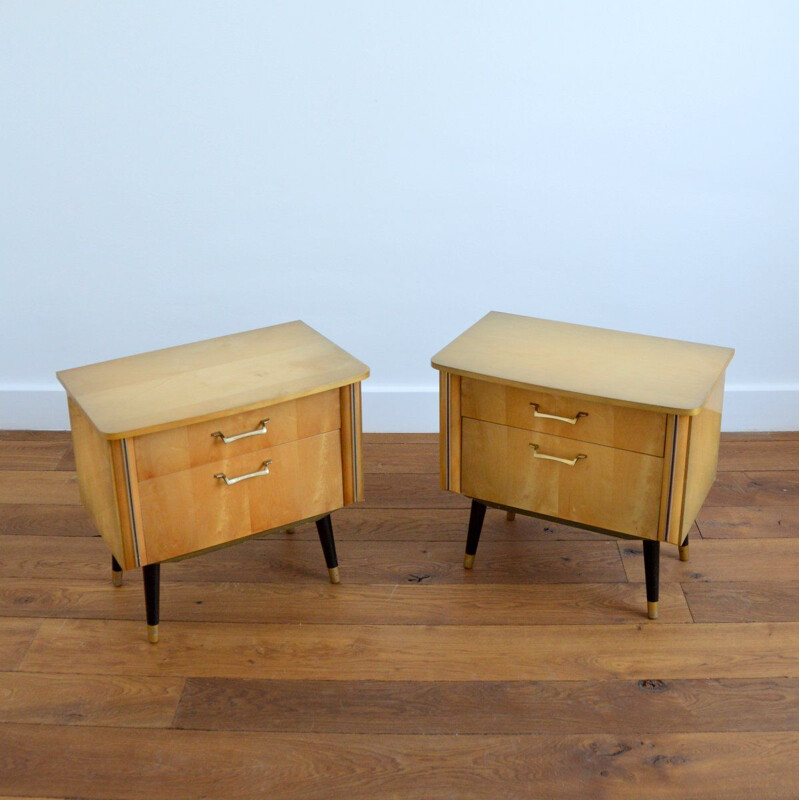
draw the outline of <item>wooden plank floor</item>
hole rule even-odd
[[[474,571],[461,568],[469,503],[439,490],[435,435],[366,435],[366,502],[333,515],[343,583],[330,586],[313,524],[162,568],[161,642],[147,645],[140,574],[129,572],[119,590],[110,584],[109,555],[79,503],[69,436],[62,432],[0,432],[0,797],[106,800],[169,798],[420,798],[709,798],[797,798],[798,434],[728,434],[723,437],[718,478],[693,530],[689,563],[679,562],[676,548],[662,547],[660,620],[646,620],[641,544],[520,517],[509,523],[502,512],[489,510]]]

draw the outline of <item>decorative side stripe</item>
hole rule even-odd
[[[675,414],[674,418],[672,447],[670,467],[669,487],[667,501],[667,511],[665,524],[664,541],[668,541],[669,537],[671,521],[672,503],[674,491],[674,477],[676,461],[679,417]]]
[[[122,448],[124,472],[129,506],[129,512],[131,531],[134,547],[135,563],[137,567],[140,566],[140,557],[138,545],[138,535],[133,508],[133,499],[127,448],[127,440],[122,438]]]
[[[358,477],[358,454],[357,450],[358,436],[357,424],[356,401],[356,384],[350,384],[350,391],[351,413],[351,440],[352,462],[353,486],[353,491],[354,503],[360,500],[359,494]]]
[[[444,373],[446,414],[445,425],[445,465],[446,489],[450,491],[451,481],[451,459],[450,455],[451,443],[451,426],[450,422],[451,408],[451,385],[449,373]]]

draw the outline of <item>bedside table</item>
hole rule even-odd
[[[679,546],[681,560],[688,560],[688,533],[716,476],[725,371],[734,353],[732,349],[607,330],[495,312],[491,312],[433,357],[432,366],[440,371],[440,464],[442,488],[472,498],[464,567],[473,566],[487,505],[506,510],[511,520],[517,512],[619,537],[643,539],[648,617],[657,618],[659,555],[661,541]]]
[[[158,640],[159,565],[267,531],[281,530],[299,522],[315,520],[332,583],[340,582],[330,513],[363,498],[360,385],[370,372],[365,365],[303,323],[298,321],[58,372],[57,377],[66,389],[81,499],[112,554],[112,575],[115,585],[121,584],[122,570],[143,567],[149,640]]]

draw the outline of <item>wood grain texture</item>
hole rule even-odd
[[[439,470],[439,445],[434,443],[413,443],[403,444],[369,443],[365,437],[364,450],[364,471],[372,473],[422,473],[437,474]]]
[[[796,505],[776,505],[772,506],[735,506],[731,507],[707,506],[702,509],[697,520],[697,526],[703,538],[797,538],[798,528],[798,509]]]
[[[68,406],[81,500],[83,505],[112,554],[123,568],[131,568],[137,565],[138,555],[135,529],[131,522],[131,507],[128,483],[126,476],[130,463],[124,450],[124,443],[107,441],[73,400],[68,397]]]
[[[483,543],[481,550],[481,560],[474,573],[464,570],[458,557],[463,549],[463,542],[340,542],[337,548],[340,557],[343,582],[358,584],[390,584],[419,583],[471,584],[477,581],[508,583],[617,582],[626,580],[616,541],[607,539],[586,543],[578,552],[570,541]],[[274,539],[250,540],[237,545],[166,565],[162,569],[162,580],[265,582],[293,584],[304,583],[317,577],[321,568],[319,542],[295,540],[290,535]],[[109,569],[107,552],[99,540],[92,538],[62,537],[55,551],[46,537],[13,536],[0,551],[0,578],[35,576],[57,580],[68,574],[75,579],[102,579]]]
[[[136,438],[137,480],[143,481],[166,474],[187,470],[202,465],[233,458],[296,440],[340,429],[339,390],[331,390],[297,399],[213,420],[175,428]],[[229,437],[258,429],[263,420],[269,420],[265,427],[266,433],[227,443],[213,433],[219,432]]]
[[[12,469],[17,470],[52,470],[57,468],[68,449],[69,445],[63,442],[39,441],[20,441],[0,439],[0,471]]]
[[[333,511],[343,505],[340,436],[337,430],[196,467],[185,471],[168,474],[139,483],[142,535],[147,547],[147,563],[155,563],[229,542],[248,535]],[[222,474],[234,478],[262,471],[269,461],[269,473],[228,486],[216,476]]]
[[[681,542],[693,524],[716,478],[724,385],[724,375],[718,379],[700,412],[689,419],[689,438],[683,499],[681,538],[671,540],[677,544]]]
[[[0,511],[0,682],[16,694],[1,693],[0,728],[0,798],[151,800],[158,797],[401,798],[667,798],[796,798],[797,649],[796,472],[783,448],[772,465],[765,447],[798,442],[794,434],[723,434],[721,442],[737,445],[717,482],[733,505],[705,504],[693,533],[690,563],[679,563],[676,547],[662,547],[661,619],[645,620],[642,556],[622,553],[631,543],[519,515],[510,523],[502,510],[488,509],[474,575],[465,575],[461,563],[469,510],[463,498],[440,491],[432,460],[438,436],[365,434],[369,502],[333,514],[343,582],[336,587],[319,578],[324,567],[313,523],[162,568],[161,641],[156,648],[145,641],[140,571],[126,573],[122,588],[111,587],[107,551],[77,500],[54,503],[48,469],[25,469],[25,451],[10,459],[2,478],[26,473]],[[65,433],[0,432],[0,441],[68,444]],[[69,467],[68,450],[58,467]]]
[[[40,620],[9,617],[0,617],[0,670],[8,670],[15,669],[39,630]]]
[[[693,619],[697,622],[747,622],[794,621],[798,620],[798,582],[768,580],[770,581],[724,582],[709,582],[695,581],[682,584],[683,591],[691,610]]]
[[[0,790],[22,794],[51,793],[56,786],[63,794],[96,800],[164,796],[176,800],[229,800],[234,785],[240,797],[321,800],[337,797],[365,800],[380,797],[428,800],[432,797],[495,798],[500,785],[506,798],[530,797],[531,786],[539,796],[555,800],[585,796],[623,800],[691,798],[695,800],[752,800],[786,800],[797,793],[796,754],[797,734],[788,732],[656,734],[652,735],[589,734],[541,736],[397,736],[288,734],[42,727],[6,724],[0,728],[0,749],[7,754]]]
[[[0,535],[80,536],[98,537],[99,533],[83,507],[78,505],[3,503],[0,507]]]
[[[757,471],[796,470],[798,465],[798,445],[796,434],[793,439],[779,439],[749,440],[730,439],[730,434],[723,434],[720,446],[718,469],[722,471]]]
[[[171,725],[184,684],[184,678],[168,678],[55,674],[50,675],[15,672],[0,672],[0,722],[64,725],[96,725],[122,727],[167,727]]]
[[[189,729],[332,733],[411,734],[487,734],[651,733],[754,730],[794,731],[796,727],[797,682],[791,679],[644,680],[500,682],[297,681],[189,678],[175,718],[175,727]]]
[[[66,430],[12,430],[4,429],[0,431],[0,441],[49,441],[69,444],[71,441],[70,431]]]
[[[660,575],[661,582],[680,581],[796,581],[798,572],[798,541],[789,539],[767,540],[697,540],[690,542],[691,554],[689,563],[679,562],[676,548],[665,551],[661,558]],[[620,542],[619,546],[629,580],[643,580],[642,542]]]
[[[76,473],[61,471],[44,472],[40,471],[10,470],[4,472],[0,484],[0,503],[21,504],[31,504],[80,505],[80,500]]]
[[[706,500],[705,508],[720,506],[726,507],[745,506],[751,507],[777,505],[785,505],[796,507],[798,503],[798,471],[788,471],[728,472],[719,472]]]
[[[374,473],[365,475],[365,501],[361,508],[469,508],[469,500],[459,494],[444,491],[440,488],[438,477],[427,474],[416,474],[404,475],[400,480],[396,474]]]
[[[632,679],[657,675],[664,679],[693,678],[794,677],[797,673],[797,625],[788,623],[702,624],[646,624],[643,611],[640,623],[614,626],[452,626],[244,625],[174,622],[164,628],[156,649],[141,636],[141,623],[116,620],[43,619],[36,637],[18,667],[29,672],[52,672],[69,662],[72,673],[319,680],[438,680],[445,674],[448,680],[583,680]]]
[[[548,393],[464,378],[461,391],[462,415],[466,417],[582,441],[664,457],[666,415],[626,407],[597,403],[552,392]],[[578,420],[573,424],[538,416],[537,412]]]
[[[462,490],[467,496],[597,527],[649,538],[657,538],[662,481],[662,459],[646,455],[465,418],[462,425],[463,446]],[[583,456],[573,466],[541,458],[545,455],[565,459]]]
[[[130,437],[220,417],[298,398],[365,379],[370,369],[301,321],[284,324],[150,352],[59,372],[57,377],[95,426],[109,438]]]
[[[576,396],[665,413],[694,414],[702,408],[715,383],[724,372],[734,353],[732,349],[590,327],[492,311],[431,358],[433,367],[465,376]]]
[[[415,580],[404,584],[372,585],[343,584],[338,586],[312,581],[292,585],[268,583],[161,581],[161,620],[285,624],[385,624],[388,620],[397,625],[492,625],[500,620],[511,625],[629,624],[640,616],[643,585],[630,583],[510,585],[506,584],[440,585]],[[112,588],[107,581],[24,578],[4,578],[0,584],[0,615],[66,618],[123,619],[140,620],[142,616],[141,580],[134,572],[121,588]],[[692,619],[680,584],[664,584],[660,594],[661,623],[690,623]]]

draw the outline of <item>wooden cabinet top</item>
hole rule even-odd
[[[457,374],[516,386],[555,390],[565,394],[609,401],[622,405],[675,414],[690,415],[698,413],[733,356],[734,349],[520,316],[492,311],[434,356],[431,362],[434,368]]]
[[[369,368],[300,320],[58,372],[58,379],[100,432],[108,439],[122,438],[222,416],[300,397],[363,380],[369,376]]]

